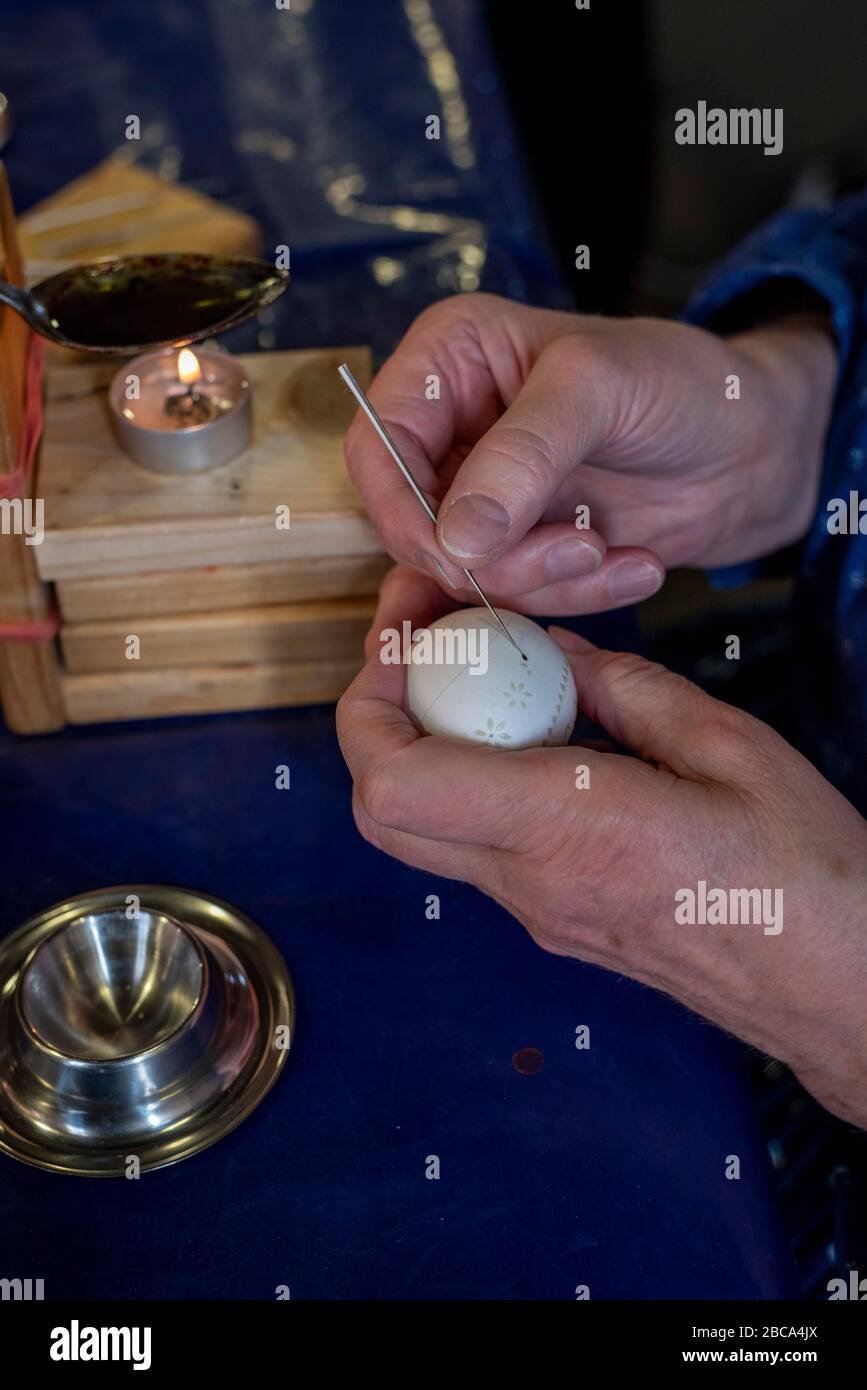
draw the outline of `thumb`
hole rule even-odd
[[[575,679],[581,709],[621,744],[649,762],[662,763],[677,776],[700,781],[730,781],[732,773],[732,740],[730,732],[739,721],[748,722],[748,716],[713,698],[684,677],[632,653],[609,651],[597,648],[573,632],[553,625],[548,631],[567,656]]]
[[[549,502],[578,463],[606,440],[613,398],[611,368],[589,342],[572,334],[555,339],[541,352],[518,395],[463,461],[438,513],[438,541],[444,553],[462,565],[488,563],[513,547],[541,517]]]

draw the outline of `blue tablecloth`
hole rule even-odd
[[[37,1172],[5,1159],[0,1164],[0,1275],[44,1277],[48,1297],[273,1297],[279,1284],[300,1298],[499,1297],[571,1298],[580,1283],[595,1297],[781,1296],[793,1275],[769,1196],[767,1166],[738,1046],[643,987],[541,952],[508,915],[471,889],[393,864],[357,837],[349,809],[349,780],[333,737],[333,710],[321,709],[86,730],[0,745],[5,864],[2,918],[5,929],[57,898],[114,882],[160,882],[199,888],[230,900],[259,921],[284,953],[295,980],[299,1006],[297,1044],[275,1089],[249,1120],[210,1151],[137,1181],[80,1179]],[[533,1075],[519,1074],[511,1058],[525,1046],[540,1049],[545,1064]],[[291,767],[291,789],[275,789],[276,765]],[[724,1177],[729,1154],[741,1156],[741,1180]],[[440,895],[441,920],[426,919],[426,897]],[[576,1027],[590,1026],[590,1050],[575,1049]],[[440,1179],[424,1176],[429,1155],[440,1159]]]
[[[797,1288],[770,1194],[768,1167],[739,1046],[642,986],[541,952],[510,917],[473,890],[390,863],[356,836],[330,708],[76,730],[30,741],[0,736],[3,879],[0,933],[51,902],[108,883],[162,881],[223,896],[259,921],[287,956],[300,1003],[297,1042],[279,1084],[248,1122],[204,1155],[135,1182],[70,1179],[0,1162],[0,1277],[45,1278],[47,1297],[273,1298],[279,1285],[301,1298],[570,1298],[585,1284],[593,1297],[780,1297]],[[15,198],[22,209],[122,144],[125,115],[140,114],[147,137],[136,156],[258,216],[268,244],[291,244],[295,281],[272,323],[245,328],[226,345],[248,349],[264,330],[278,346],[371,342],[381,357],[426,301],[457,288],[480,287],[554,305],[568,302],[547,257],[475,6],[463,0],[334,4],[163,3],[137,10],[122,0],[37,6],[8,0],[1,23],[0,71],[19,123],[7,160]],[[423,122],[453,96],[459,89],[448,140],[426,141]],[[628,616],[586,625],[616,646],[636,640]],[[541,1070],[521,1075],[511,1060],[525,1046],[543,1053]],[[275,789],[275,766],[289,764],[292,790]],[[428,894],[441,896],[441,920],[425,917]],[[575,1049],[578,1026],[590,1026],[590,1050]],[[727,1157],[740,1157],[741,1179],[726,1180]],[[425,1177],[430,1155],[440,1159],[440,1178]]]

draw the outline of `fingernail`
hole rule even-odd
[[[608,587],[611,597],[623,602],[635,601],[648,597],[660,588],[664,577],[654,565],[642,560],[625,560],[613,569],[608,579]]]
[[[462,558],[475,559],[486,555],[500,544],[508,532],[510,520],[505,508],[497,501],[481,494],[470,494],[460,498],[448,508],[441,519],[439,527],[441,541],[452,553]]]
[[[431,556],[430,559],[435,569],[443,580],[453,589],[459,588],[465,581],[466,577],[461,570],[451,567],[447,568],[446,564],[435,557]]]
[[[595,571],[602,562],[603,556],[601,551],[582,539],[577,538],[563,540],[552,546],[545,556],[545,567],[548,578],[554,580],[579,577]]]
[[[451,589],[460,588],[466,577],[461,569],[456,566],[452,566],[438,557],[426,551],[417,550],[412,553],[412,562],[415,567],[420,569],[435,579],[442,579]]]

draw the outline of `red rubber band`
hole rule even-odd
[[[8,640],[29,643],[39,643],[53,639],[59,631],[61,624],[59,611],[53,603],[51,610],[46,618],[38,621],[0,622],[0,640]]]

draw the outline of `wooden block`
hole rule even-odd
[[[65,667],[71,674],[106,671],[131,671],[134,675],[156,668],[259,662],[267,663],[324,659],[362,658],[364,639],[376,610],[374,598],[355,598],[180,616],[143,618],[134,622],[116,620],[64,625],[60,635]],[[131,660],[127,655],[129,637],[137,637],[139,656]]]
[[[0,641],[0,701],[7,726],[15,733],[50,732],[63,726],[64,719],[55,642],[26,643],[8,639]],[[0,482],[18,469],[23,414],[25,365],[30,332],[22,320],[8,308],[0,307]],[[35,564],[34,547],[25,545],[25,537],[6,528],[0,535],[0,623],[44,623],[51,613],[51,595],[40,581]],[[0,273],[10,282],[22,284],[21,260],[5,168],[0,164]],[[25,499],[33,495],[29,478],[15,494]]]
[[[191,613],[375,594],[392,561],[385,555],[295,558],[269,564],[246,564],[231,566],[209,566],[195,570],[152,572],[127,576],[59,581],[56,592],[64,621],[78,623],[112,619],[130,620],[142,617]]]
[[[251,354],[240,357],[253,386],[254,437],[250,447],[235,461],[209,474],[166,476],[144,470],[127,458],[116,442],[105,405],[105,387],[112,372],[102,362],[55,368],[49,373],[45,431],[39,474],[39,493],[45,500],[45,537],[36,560],[44,579],[81,578],[229,564],[267,563],[313,557],[382,554],[382,545],[345,470],[341,441],[354,412],[354,402],[337,375],[337,367],[345,359],[362,381],[370,378],[370,355],[366,348],[343,349]],[[274,521],[279,507],[290,507],[291,529],[278,529]]]
[[[19,223],[19,236],[29,283],[45,278],[71,265],[110,257],[168,251],[184,251],[258,255],[261,237],[255,220],[196,191],[164,179],[131,162],[111,157],[29,210]]]
[[[113,721],[296,706],[336,701],[360,669],[361,661],[344,658],[338,660],[248,665],[190,667],[117,674],[109,673],[63,676],[63,688],[68,720],[75,725]]]

